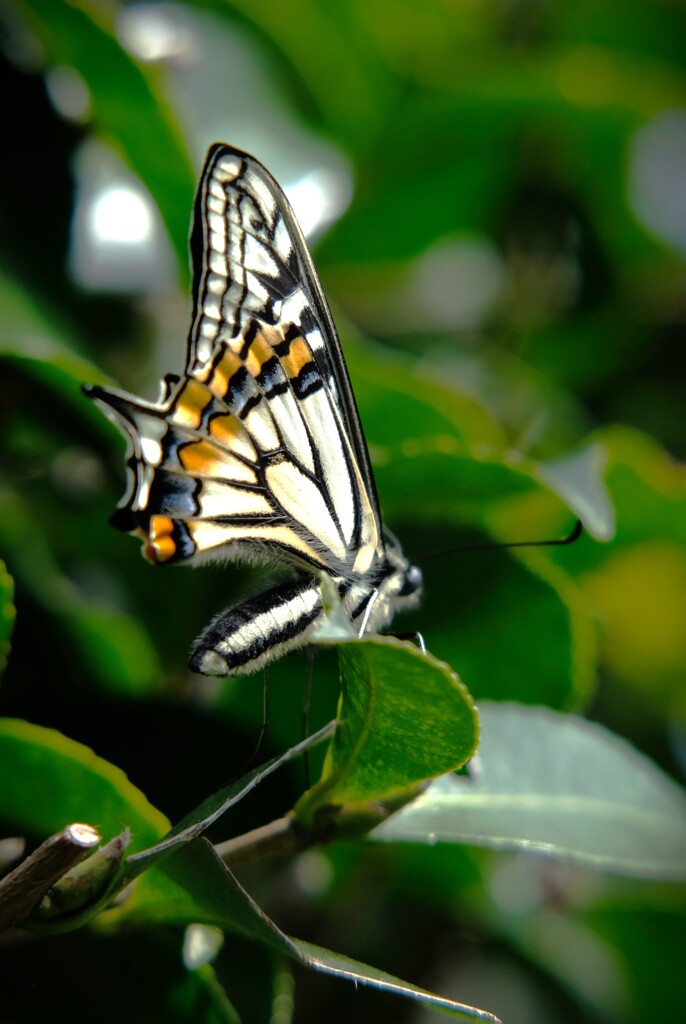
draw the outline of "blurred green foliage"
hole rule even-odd
[[[351,170],[355,188],[349,208],[314,246],[315,260],[336,315],[373,458],[384,514],[426,576],[426,599],[398,628],[422,630],[430,650],[454,666],[474,696],[583,712],[631,741],[679,779],[686,764],[686,433],[684,426],[684,224],[678,161],[686,135],[686,37],[680,5],[657,2],[410,2],[214,0],[188,5],[103,5],[93,0],[17,0],[2,11],[3,156],[0,165],[0,430],[0,552],[12,577],[0,576],[0,643],[13,631],[0,711],[83,743],[128,774],[156,821],[177,819],[245,768],[263,716],[261,682],[253,678],[220,685],[188,675],[185,658],[191,641],[214,614],[259,583],[259,572],[238,567],[154,570],[106,522],[123,489],[121,441],[79,393],[80,383],[110,380],[151,395],[157,377],[181,368],[188,285],[186,238],[196,174],[213,133],[240,147],[262,138],[266,153],[329,146]],[[471,848],[388,845],[337,846],[245,872],[246,884],[287,929],[447,995],[490,1008],[506,1021],[629,1023],[672,1018],[682,984],[686,893],[678,885],[613,878],[552,861]],[[102,1020],[233,1020],[224,989],[244,1020],[268,1020],[284,966],[231,936],[212,973],[186,973],[173,931],[51,938],[51,957],[37,958],[34,944],[12,944],[6,961],[16,982],[3,996],[7,1022],[63,1018],[75,994],[94,1000]],[[165,288],[88,289],[72,271],[76,208],[83,199],[78,156],[93,139],[106,146],[153,196],[177,271]],[[419,1020],[426,1011],[305,976],[297,970],[298,1020]],[[300,740],[305,657],[294,656],[270,670],[270,756]],[[307,784],[297,765],[234,810],[232,830],[247,830],[286,812]],[[327,651],[315,661],[311,719],[314,727],[333,716],[338,695],[334,661]],[[453,547],[564,536],[577,514],[588,529],[571,547],[441,554]],[[0,799],[1,823],[37,842],[62,819],[24,818]],[[144,11],[157,11],[157,57],[136,55],[131,26]],[[54,71],[74,71],[86,104],[67,117]],[[64,970],[88,955],[89,968],[66,986]],[[249,56],[263,84],[239,77]]]

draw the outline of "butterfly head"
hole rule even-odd
[[[352,608],[350,600],[345,603],[353,623],[358,625],[361,633],[379,631],[390,623],[397,611],[415,607],[419,602],[423,580],[421,569],[410,563],[404,555],[396,538],[386,530],[384,534],[384,556],[375,574],[370,574],[364,585],[367,595],[356,608]]]
[[[423,575],[418,566],[411,564],[404,554],[399,541],[389,529],[384,526],[383,531],[385,554],[385,560],[392,571],[393,587],[393,593],[397,602],[396,607],[416,603],[419,598],[423,582]]]

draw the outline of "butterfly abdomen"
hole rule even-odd
[[[315,627],[323,614],[318,580],[313,577],[299,577],[264,592],[217,617],[203,633],[194,646],[189,663],[190,670],[209,675],[234,675],[254,672],[272,659],[306,643],[307,633]]]
[[[308,643],[312,634],[325,619],[320,578],[303,575],[278,585],[226,611],[215,619],[196,642],[189,663],[192,670],[207,675],[235,675],[253,673],[268,662]],[[353,631],[359,635],[386,626],[400,606],[411,607],[418,601],[422,580],[420,570],[407,563],[402,555],[393,552],[377,566],[373,574],[361,577],[333,577],[334,582]]]

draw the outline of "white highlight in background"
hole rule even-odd
[[[139,191],[130,186],[115,185],[104,188],[91,202],[88,218],[88,227],[97,241],[119,244],[137,245],[149,241],[153,230],[153,221],[150,202]]]
[[[674,109],[661,114],[637,131],[632,140],[629,168],[629,201],[636,215],[646,227],[664,242],[681,252],[686,252],[686,120],[686,109]]]
[[[165,291],[174,284],[177,274],[171,246],[153,198],[114,151],[101,142],[87,140],[77,151],[74,170],[77,185],[75,209],[72,221],[69,260],[70,273],[78,285],[84,289],[114,293],[141,294]]]
[[[308,173],[290,185],[286,186],[285,191],[295,213],[304,235],[309,240],[321,233],[326,227],[340,217],[350,203],[352,196],[352,182],[350,174],[323,168],[319,168]]]

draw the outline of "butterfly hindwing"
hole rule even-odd
[[[327,473],[322,468],[315,446],[323,442],[322,423],[330,429],[326,469],[339,486],[352,487],[349,466],[355,461],[338,434],[341,426],[325,398],[312,396],[296,401],[285,370],[280,364],[269,371],[270,383],[265,380],[260,365],[273,359],[273,348],[283,346],[283,333],[275,328],[251,329],[241,346],[244,358],[221,342],[212,360],[198,374],[184,376],[166,401],[157,406],[110,389],[92,389],[92,393],[127,434],[133,444],[129,463],[133,478],[116,525],[147,534],[146,555],[152,562],[182,561],[220,549],[230,542],[249,540],[278,545],[286,555],[315,569],[330,566],[343,573],[355,526],[352,502],[346,503],[341,518],[326,486]],[[308,405],[315,400],[317,417]],[[286,387],[274,387],[274,377]],[[173,537],[184,539],[174,547]]]
[[[195,561],[212,556],[280,561],[295,568],[297,577],[229,611],[209,626],[196,646],[192,664],[202,672],[250,672],[270,658],[303,643],[322,613],[317,573],[323,570],[335,581],[352,621],[376,624],[387,621],[396,605],[413,600],[420,579],[382,529],[368,454],[336,331],[299,226],[280,187],[256,159],[220,143],[210,148],[197,194],[191,240],[194,304],[184,375],[165,377],[159,402],[148,402],[112,388],[95,387],[87,390],[129,440],[129,487],[114,518],[114,524],[143,538],[145,555],[153,562]]]

